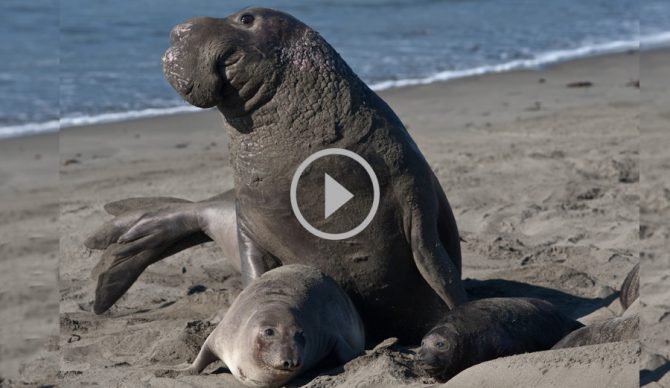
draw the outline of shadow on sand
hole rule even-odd
[[[610,305],[618,296],[618,292],[613,293],[605,298],[587,298],[569,294],[559,290],[515,281],[500,279],[479,280],[473,279],[465,279],[464,281],[466,290],[471,300],[475,300],[496,297],[529,297],[542,299],[550,302],[556,306],[561,312],[574,319],[584,316],[598,309]]]
[[[645,369],[640,371],[640,386],[643,386],[658,381],[670,371],[670,362],[664,364],[653,370],[649,370]]]

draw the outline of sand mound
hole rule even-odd
[[[634,342],[621,342],[567,349],[554,350],[520,355],[498,359],[474,366],[462,372],[440,387],[445,388],[470,387],[487,388],[525,387],[546,388],[564,387],[579,388],[609,387],[614,388],[631,388],[637,386],[639,379],[638,361],[640,353],[640,346]]]

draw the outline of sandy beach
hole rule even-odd
[[[667,248],[670,235],[666,221],[670,215],[670,187],[667,176],[667,169],[670,164],[670,157],[667,151],[670,97],[670,79],[667,75],[667,68],[661,64],[667,60],[663,52],[650,52],[642,54],[640,71],[643,78],[643,85],[640,147],[641,189],[640,217],[641,263],[641,286],[640,293],[645,312],[641,317],[641,335],[643,345],[641,381],[651,387],[670,386],[670,336],[670,321],[668,312],[670,311],[670,257]]]
[[[533,353],[500,359],[470,368],[443,386],[555,386],[564,382],[573,387],[635,386],[641,368],[643,382],[650,387],[670,386],[668,333],[669,259],[665,247],[669,229],[663,223],[670,199],[661,171],[667,164],[667,136],[661,136],[670,121],[667,111],[670,84],[646,79],[648,73],[660,76],[670,51],[646,52],[642,62],[644,91],[648,81],[654,91],[649,110],[640,110],[640,56],[633,52],[567,62],[540,70],[503,73],[382,91],[381,95],[403,121],[437,175],[452,205],[463,240],[463,275],[470,297],[523,296],[546,298],[567,314],[587,324],[623,313],[616,294],[626,274],[642,258],[643,346],[633,342]],[[133,196],[172,196],[197,201],[233,188],[226,138],[218,112],[210,111],[62,129],[59,136],[47,135],[0,141],[2,156],[0,197],[12,206],[0,207],[1,259],[11,270],[0,273],[1,333],[0,387],[37,385],[127,387],[236,387],[241,385],[216,362],[200,376],[166,377],[159,370],[192,360],[218,317],[241,290],[240,277],[213,242],[189,249],[149,267],[124,297],[108,313],[98,316],[91,312],[96,280],[90,275],[102,253],[84,248],[83,241],[110,216],[102,209],[105,203]],[[414,366],[410,351],[388,339],[341,368],[314,371],[291,384],[312,387],[423,387],[437,384]],[[59,154],[45,150],[57,142]]]

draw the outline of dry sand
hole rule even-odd
[[[642,197],[643,237],[652,241],[655,251],[645,252],[642,272],[645,332],[642,362],[650,386],[670,384],[660,357],[670,357],[666,329],[669,264],[663,246],[669,230],[660,221],[670,197],[659,173],[643,177],[644,191],[640,192],[640,90],[628,82],[639,79],[638,55],[624,54],[574,61],[539,71],[514,72],[386,91],[381,94],[402,119],[437,174],[452,204],[463,238],[464,277],[471,296],[535,296],[550,300],[565,312],[586,323],[622,314],[615,292],[639,258],[640,208]],[[192,360],[219,311],[227,307],[240,289],[240,278],[212,242],[186,251],[151,266],[115,307],[101,317],[91,313],[96,281],[89,276],[101,253],[84,248],[83,240],[108,217],[102,208],[105,203],[132,196],[173,196],[198,200],[233,187],[225,136],[216,112],[203,112],[62,130],[60,137],[60,327],[47,319],[57,302],[37,293],[17,295],[19,274],[40,269],[44,278],[55,261],[14,249],[1,257],[16,269],[0,274],[2,341],[0,372],[7,385],[53,382],[63,386],[98,385],[108,387],[142,386],[179,387],[239,386],[217,363],[203,375],[173,378],[157,377],[155,370]],[[638,344],[621,343],[579,349],[541,352],[500,359],[468,369],[454,379],[475,387],[500,374],[516,386],[547,386],[564,380],[585,386],[629,386],[637,372]],[[341,368],[313,373],[294,383],[317,387],[385,386],[420,387],[436,384],[415,367],[409,349],[399,348],[391,338]],[[46,210],[25,205],[0,214],[4,250],[50,224],[37,222],[40,215],[58,204],[58,197],[45,198]],[[642,155],[643,162],[661,168],[668,165],[661,157],[668,140],[659,136],[641,141],[656,153]],[[5,326],[35,327],[36,346],[28,348]],[[650,53],[650,66],[660,70],[669,52]],[[13,169],[2,166],[0,177],[19,180]],[[568,82],[591,81],[592,87],[568,88]],[[658,135],[670,116],[656,116]],[[189,292],[196,285],[204,286],[204,292]],[[44,178],[36,186],[51,187]],[[28,190],[20,194],[28,201]]]
[[[54,134],[0,141],[0,260],[2,264],[0,274],[0,386],[20,385],[20,382],[45,382],[54,381],[58,372],[59,310],[59,300],[57,280],[58,256],[59,199],[58,194],[58,136]]]

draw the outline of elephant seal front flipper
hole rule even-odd
[[[180,369],[176,369],[177,374],[188,375],[193,375],[200,374],[207,366],[216,361],[220,359],[210,348],[208,343],[206,341],[201,348],[196,358],[190,365],[185,368]],[[225,367],[230,370],[227,365]]]
[[[416,266],[423,277],[431,287],[451,309],[467,301],[467,295],[461,283],[461,272],[460,245],[458,241],[458,232],[455,228],[455,222],[450,209],[445,197],[432,172],[429,168],[423,171],[429,173],[425,185],[420,183],[409,187],[417,203],[410,206],[412,210],[410,226],[411,245]],[[446,234],[439,231],[438,224],[453,228]],[[448,248],[459,251],[451,254],[447,253]],[[450,245],[445,245],[443,241],[445,235]],[[421,172],[417,171],[416,175],[420,176]]]

